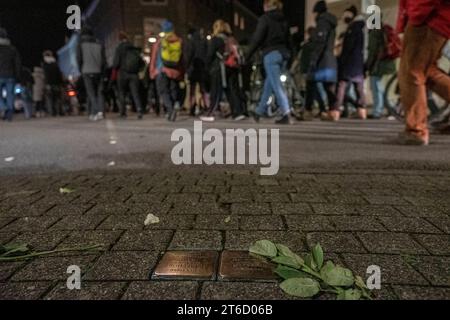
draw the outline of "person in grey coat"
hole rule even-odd
[[[103,85],[102,78],[107,65],[105,51],[104,47],[94,36],[92,29],[86,27],[82,32],[77,51],[77,61],[84,82],[90,105],[89,119],[93,121],[104,120],[104,108]]]

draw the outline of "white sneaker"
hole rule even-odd
[[[100,121],[104,119],[104,114],[101,112],[99,112],[95,117],[95,121]]]
[[[200,117],[200,120],[204,122],[213,122],[215,121],[215,117],[210,116],[212,117],[202,116],[204,117]]]
[[[238,116],[233,120],[238,121],[242,121],[246,119],[246,116],[242,115]]]
[[[90,115],[89,118],[90,121],[96,121],[96,116],[94,115]]]

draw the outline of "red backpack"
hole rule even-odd
[[[403,44],[401,39],[399,35],[395,30],[394,28],[388,25],[384,25],[383,28],[386,46],[385,51],[383,55],[382,60],[394,60],[398,58],[400,58]]]
[[[226,67],[233,68],[235,69],[240,67],[242,64],[242,56],[239,48],[239,44],[235,38],[231,36],[230,36],[226,38],[225,43],[225,48],[224,63]]]

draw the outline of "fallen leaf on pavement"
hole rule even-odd
[[[59,191],[61,194],[69,194],[74,192],[74,190],[67,188],[60,188]]]
[[[156,216],[152,214],[149,214],[146,219],[144,223],[145,226],[147,226],[160,223],[160,221],[159,217]]]

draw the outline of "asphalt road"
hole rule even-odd
[[[131,117],[125,121],[118,120],[114,115],[108,120],[97,123],[88,122],[86,118],[78,117],[37,119],[29,121],[19,119],[12,123],[0,123],[0,175],[17,174],[46,173],[92,169],[153,169],[162,167],[166,168],[173,165],[170,157],[172,149],[176,144],[170,140],[173,131],[178,128],[193,130],[194,120],[182,116],[177,123],[168,123],[163,119],[156,119],[150,116],[140,122]],[[346,168],[409,169],[413,170],[430,169],[448,169],[450,156],[450,136],[433,136],[432,145],[426,148],[409,147],[392,145],[386,141],[402,130],[402,125],[394,121],[368,121],[346,120],[338,123],[328,123],[319,121],[300,123],[280,128],[280,167],[331,168]],[[215,128],[219,129],[238,128],[277,129],[269,120],[257,125],[251,120],[241,122],[223,121],[212,124],[204,124],[204,128]]]

